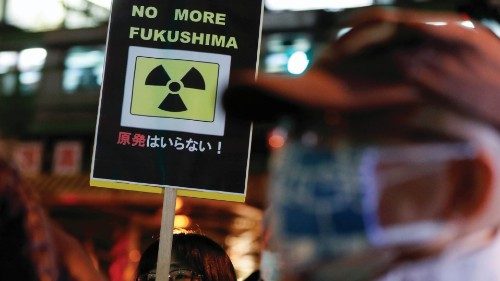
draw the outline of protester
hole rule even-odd
[[[72,237],[50,220],[45,211],[35,198],[34,191],[25,185],[16,170],[0,158],[0,264],[1,280],[46,281],[100,281],[105,279],[94,267],[90,259],[76,239]]]
[[[41,207],[37,204],[32,195],[28,193],[22,185],[20,177],[16,171],[4,161],[0,159],[0,263],[2,275],[2,280],[58,280],[60,273],[57,262],[55,249],[48,225],[47,219]]]
[[[202,234],[188,232],[186,233],[173,233],[171,261],[169,275],[169,280],[174,281],[236,281],[236,274],[232,262],[222,247],[214,241]],[[159,241],[154,241],[144,252],[141,257],[138,268],[137,281],[144,281],[155,280],[155,276],[159,245]]]
[[[263,74],[255,83],[251,76],[242,73],[225,94],[224,101],[228,114],[252,120],[282,119],[289,131],[287,144],[273,156],[272,186],[270,195],[277,220],[276,231],[278,246],[284,266],[280,268],[284,280],[500,280],[500,268],[496,263],[500,254],[500,237],[497,232],[500,221],[500,58],[500,39],[479,24],[460,15],[402,10],[371,9],[352,17],[349,21],[352,30],[329,46],[310,71],[301,77],[294,79]]]

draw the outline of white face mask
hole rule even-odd
[[[451,244],[443,252],[436,256],[423,260],[401,264],[377,279],[377,281],[403,281],[407,280],[418,281],[426,281],[430,280],[439,281],[470,281],[468,280],[481,281],[500,280],[500,267],[497,266],[496,261],[500,252],[500,237],[489,229],[484,231],[480,231],[461,240],[455,241]]]
[[[462,143],[442,143],[437,144],[404,145],[400,146],[374,147],[366,149],[361,163],[362,185],[364,189],[363,204],[365,219],[366,232],[371,245],[378,247],[425,245],[434,241],[448,239],[456,234],[456,228],[452,223],[436,219],[448,203],[449,195],[454,189],[454,176],[452,167],[461,161],[472,161],[477,155],[475,149],[470,145]],[[401,214],[390,214],[385,210],[386,216],[392,217],[392,222],[384,223],[380,216],[384,213],[385,208]],[[428,196],[421,199],[421,192]]]
[[[425,145],[407,148],[390,146],[361,146],[335,140],[335,147],[319,146],[314,143],[290,142],[273,156],[270,196],[276,223],[275,231],[279,250],[287,271],[298,272],[309,271],[317,265],[329,261],[328,267],[332,268],[316,279],[308,280],[346,280],[347,276],[358,276],[357,280],[372,280],[380,270],[389,266],[396,255],[399,247],[420,247],[436,242],[446,244],[464,230],[463,225],[456,225],[438,216],[447,194],[448,178],[441,173],[449,168],[450,161],[473,159],[480,153],[492,158],[494,170],[494,192],[490,204],[481,212],[489,220],[481,218],[475,227],[492,226],[491,217],[497,217],[500,204],[500,162],[494,158],[500,159],[500,139],[496,130],[464,119],[439,109],[431,109],[416,118],[414,126],[469,141],[463,143],[443,144],[443,149]],[[417,184],[414,191],[424,188],[429,193],[436,186],[441,186],[444,192],[428,198],[419,196],[424,192],[405,197],[408,201],[391,200],[391,190],[396,191],[410,187],[405,181],[431,180],[432,184]],[[413,165],[395,165],[395,169],[377,169],[390,162],[396,163],[405,159],[407,163],[421,162],[421,167]],[[387,216],[390,204],[395,204],[393,209],[398,216]],[[410,202],[422,202],[431,206],[419,209],[419,205]],[[418,211],[431,210],[419,215]]]
[[[379,247],[421,246],[455,235],[455,229],[452,225],[438,220],[430,214],[422,216],[416,216],[420,210],[417,206],[406,206],[409,213],[408,219],[403,215],[394,222],[384,222],[384,218],[379,215],[384,192],[392,188],[396,192],[402,188],[408,188],[408,182],[431,179],[436,188],[446,184],[447,178],[440,176],[451,160],[470,159],[475,151],[466,144],[431,144],[403,146],[351,146],[347,144],[340,144],[334,149],[313,147],[291,142],[274,159],[271,194],[272,203],[276,217],[276,233],[280,251],[288,270],[307,270],[316,263],[348,257],[357,256],[356,260],[349,264],[351,272],[339,276],[360,275],[360,280],[369,279],[390,261],[391,257],[383,259],[376,255],[363,255]],[[405,206],[400,206],[396,199],[396,210],[404,210]],[[432,169],[420,169],[431,165]],[[423,184],[417,185],[413,188],[421,188]],[[408,164],[403,167],[399,162]],[[338,266],[345,269],[349,266]]]

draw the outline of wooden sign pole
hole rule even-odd
[[[175,212],[177,192],[175,188],[164,188],[164,196],[162,214],[160,233],[159,248],[156,271],[156,281],[168,281],[170,268],[172,243],[174,223]]]

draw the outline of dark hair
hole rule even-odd
[[[172,250],[172,257],[183,263],[204,276],[203,281],[236,281],[236,274],[232,262],[222,247],[211,239],[204,235],[196,233],[173,233]],[[157,240],[148,247],[142,255],[138,268],[138,276],[147,273],[156,268],[157,257],[159,246],[159,241]]]

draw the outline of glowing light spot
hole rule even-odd
[[[290,56],[290,57],[287,64],[287,70],[292,74],[299,75],[297,74],[302,74],[307,68],[309,64],[309,60],[307,57],[306,53],[302,51],[298,51],[294,53]]]
[[[61,203],[65,205],[75,205],[79,202],[78,197],[76,194],[64,194],[66,195],[61,195],[60,200]]]
[[[426,22],[426,24],[436,26],[445,26],[449,23],[445,22],[435,21],[437,22]]]
[[[341,28],[337,33],[337,38],[340,38],[349,32],[352,28],[353,27],[343,27],[345,28]]]
[[[176,215],[174,219],[174,228],[187,228],[190,224],[191,223],[191,219],[187,216],[183,215]]]
[[[132,250],[130,251],[128,256],[130,261],[135,262],[139,262],[141,257],[141,255],[139,251],[137,250]]]
[[[272,149],[277,149],[281,148],[285,144],[287,137],[287,132],[282,128],[275,128],[269,133],[267,141],[268,142],[268,146]]]
[[[0,74],[1,74],[5,73],[14,68],[17,62],[17,56],[18,56],[17,52],[11,51],[3,51],[5,52],[0,52]]]
[[[282,147],[284,145],[285,141],[283,137],[282,136],[274,135],[269,137],[268,142],[269,146],[273,149],[278,149]]]
[[[8,22],[16,26],[33,31],[40,30],[44,30],[60,28],[64,21],[66,14],[66,10],[61,0],[46,0],[42,1],[38,0],[15,0],[17,1],[3,1],[4,4],[6,2],[5,11],[5,15]]]
[[[184,202],[181,198],[177,197],[176,200],[175,210],[177,211],[181,209],[183,207],[184,203]]]
[[[23,72],[25,73],[21,73],[19,79],[22,84],[27,85],[34,84],[41,80],[41,73],[39,72]]]
[[[44,64],[47,56],[47,52],[45,49],[41,48],[31,48],[29,49],[25,49],[20,52],[19,56],[18,67],[20,71],[36,70],[40,69]]]
[[[281,127],[277,127],[272,130],[269,134],[267,139],[268,145],[271,149],[278,149],[282,147],[285,143],[288,135],[286,130],[285,129]]]
[[[460,22],[460,26],[461,24],[462,26],[470,29],[474,29],[475,28],[474,24],[470,21],[466,20],[468,21],[464,21]]]

